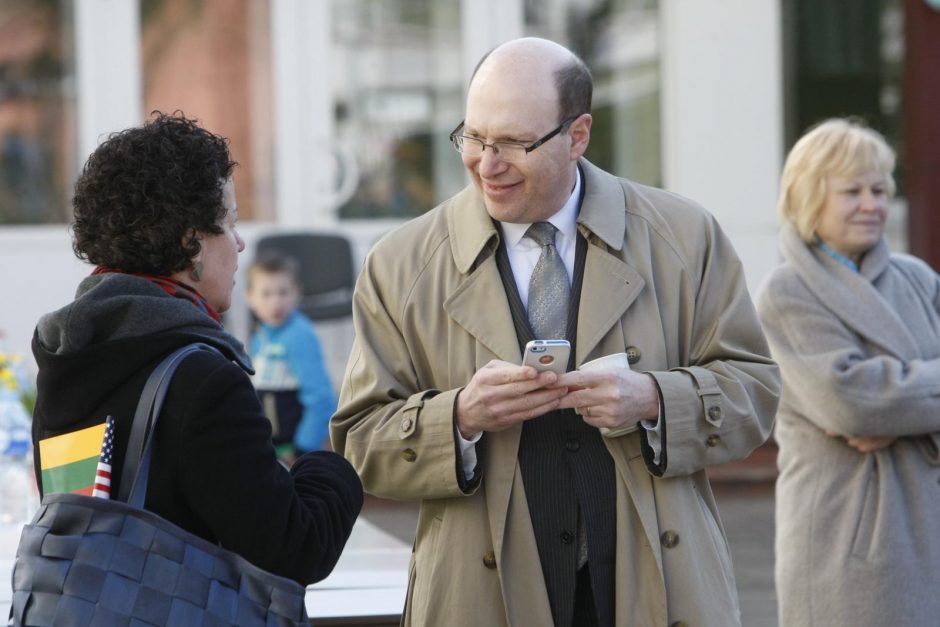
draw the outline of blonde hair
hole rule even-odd
[[[880,133],[853,119],[833,118],[819,123],[800,138],[790,151],[784,166],[778,203],[778,213],[781,220],[792,225],[804,241],[810,243],[816,241],[815,230],[826,196],[826,177],[831,176],[853,177],[876,172],[885,178],[886,188],[889,197],[895,193],[895,182],[892,175],[895,164],[895,153]]]

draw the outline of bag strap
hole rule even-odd
[[[170,383],[177,368],[186,357],[195,352],[205,350],[222,355],[216,348],[203,343],[194,343],[176,350],[163,360],[150,375],[144,387],[136,409],[121,475],[120,486],[117,499],[139,509],[143,509],[149,477],[153,435],[162,405]]]

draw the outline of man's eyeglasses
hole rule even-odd
[[[566,119],[557,127],[533,143],[528,145],[515,142],[495,142],[490,144],[486,143],[479,138],[458,134],[464,126],[464,120],[450,133],[449,137],[458,153],[471,157],[480,157],[487,148],[491,148],[496,156],[504,162],[515,162],[522,161],[526,155],[539,147],[560,133],[580,116],[574,116]]]

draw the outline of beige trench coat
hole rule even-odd
[[[651,372],[660,386],[666,424],[666,472],[659,478],[648,471],[637,432],[605,440],[618,474],[617,499],[616,625],[660,626],[680,621],[692,626],[728,627],[739,623],[739,609],[728,548],[704,467],[744,457],[768,437],[777,403],[779,380],[746,288],[741,264],[713,217],[686,199],[613,177],[582,160],[586,189],[577,227],[589,241],[577,333],[577,364],[631,347],[640,354],[634,369]],[[355,339],[331,432],[335,448],[355,465],[368,492],[383,497],[422,501],[403,623],[417,625],[551,625],[551,615],[517,458],[521,427],[485,435],[482,482],[470,495],[460,490],[453,418],[456,395],[477,370],[493,359],[522,363],[494,253],[500,237],[473,186],[382,239],[369,255],[357,285],[354,306]]]

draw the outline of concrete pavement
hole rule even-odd
[[[777,608],[773,577],[774,563],[774,511],[773,484],[769,482],[751,483],[721,483],[713,483],[722,521],[730,546],[740,601],[743,627],[778,627]]]

